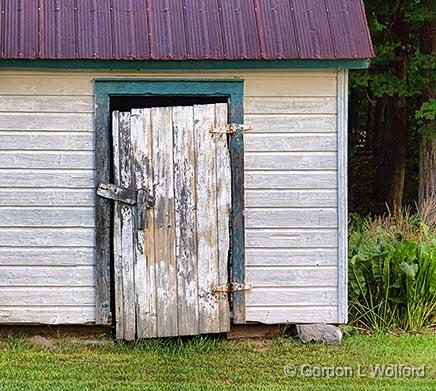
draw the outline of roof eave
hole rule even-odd
[[[298,59],[276,60],[179,60],[109,60],[84,59],[4,59],[0,61],[0,68],[6,69],[109,69],[150,70],[208,70],[253,69],[367,69],[370,64],[370,59]]]

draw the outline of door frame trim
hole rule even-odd
[[[118,78],[95,78],[94,83],[95,105],[95,187],[100,183],[109,183],[111,179],[111,169],[112,153],[110,129],[110,97],[120,95],[163,96],[193,96],[226,97],[228,101],[229,113],[229,122],[243,124],[244,118],[243,102],[244,96],[244,79],[240,78],[228,79],[182,79],[168,78],[164,79]],[[232,211],[230,219],[231,245],[230,261],[232,282],[245,284],[245,266],[244,201],[244,148],[242,131],[238,131],[230,137],[229,147],[231,160],[232,180]],[[101,197],[96,197],[95,209],[96,219],[96,324],[107,325],[112,324],[111,305],[111,261],[112,257],[111,222],[112,205],[110,201]],[[234,323],[245,323],[245,293],[242,291],[233,293],[233,308],[232,317]]]

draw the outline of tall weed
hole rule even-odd
[[[351,214],[349,242],[349,278],[350,320],[351,324],[375,333],[382,333],[398,330],[410,332],[420,332],[427,328],[434,328],[436,324],[436,233],[433,225],[426,224],[423,214],[412,214],[408,209],[386,214],[380,217],[364,217]]]

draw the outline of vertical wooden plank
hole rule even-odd
[[[229,283],[228,269],[230,236],[229,227],[229,219],[231,207],[231,178],[230,155],[228,145],[228,138],[227,134],[215,134],[216,146],[216,157],[217,215],[218,245],[218,283],[220,285]],[[222,293],[219,297],[220,332],[226,332],[230,330],[229,296]],[[218,127],[228,124],[227,104],[215,104],[215,126]]]
[[[121,203],[120,207],[121,223],[121,244],[122,262],[121,266],[122,270],[122,282],[124,321],[124,340],[135,340],[136,330],[135,296],[134,273],[135,254],[134,249],[135,245],[134,230],[134,211],[132,206]],[[119,128],[119,157],[120,161],[119,174],[119,186],[126,188],[132,188],[133,183],[132,172],[132,150],[130,128],[130,112],[120,113]]]
[[[145,229],[141,230],[136,227],[134,234],[136,237],[135,249],[136,256],[134,268],[135,284],[136,316],[136,323],[137,337],[140,338],[156,337],[156,294],[154,260],[154,218],[152,208],[145,211],[147,220]],[[135,184],[136,189],[146,188],[151,194],[153,191],[153,174],[151,165],[152,149],[151,114],[150,109],[136,109],[131,111],[131,129],[133,160],[133,168]],[[139,213],[138,209],[135,213]]]
[[[348,203],[347,184],[347,149],[348,143],[347,138],[348,128],[348,70],[338,70],[337,88],[338,110],[337,138],[338,154],[338,304],[338,323],[347,323],[348,319],[348,292],[347,288],[348,282],[348,213],[347,207]]]
[[[110,201],[101,197],[96,197],[95,203],[96,219],[96,250],[95,255],[96,265],[95,269],[96,277],[96,324],[109,325],[112,323],[111,305],[111,280],[110,276],[111,264],[111,211],[112,205]],[[109,183],[111,175],[110,174],[110,128],[109,97],[96,95],[96,102],[95,109],[96,113],[95,126],[95,155],[96,174],[95,182],[97,186],[100,183]]]
[[[119,202],[115,202],[114,209],[113,246],[114,272],[114,285],[115,307],[115,319],[116,339],[124,339],[124,309],[123,302],[122,279],[122,262],[121,239],[121,206]],[[119,144],[119,125],[120,113],[114,110],[113,114],[112,127],[113,149],[113,158],[114,180],[115,185],[119,185],[120,181],[120,167]]]
[[[243,131],[238,131],[230,137],[229,148],[230,146],[232,189],[231,233],[231,278],[233,282],[238,283],[245,284],[246,275],[245,270],[245,232],[244,209],[245,201],[244,178],[244,152]],[[236,324],[242,324],[246,323],[246,291],[233,292],[232,305],[232,321]],[[236,95],[231,105],[230,122],[243,124],[243,103],[241,95]]]
[[[198,301],[197,278],[197,254],[196,231],[196,219],[195,208],[196,204],[195,185],[194,122],[193,115],[193,107],[173,107],[174,149],[174,171],[176,240],[177,278],[178,312],[178,335],[193,335],[198,334]]]
[[[157,298],[157,337],[177,336],[177,282],[175,248],[175,221],[174,200],[173,143],[172,108],[152,108],[153,146],[153,164],[155,200],[155,209],[154,213],[155,223],[155,240],[154,244],[155,250]]]
[[[216,183],[216,163],[215,142],[213,136],[209,131],[215,124],[215,105],[199,105],[194,107],[194,113],[196,160],[196,183],[197,205],[197,232],[198,254],[198,284],[199,306],[199,333],[219,333],[219,301],[217,296],[212,294],[212,288],[218,284],[218,261]]]

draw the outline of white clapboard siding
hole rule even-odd
[[[33,130],[56,131],[78,131],[93,132],[93,127],[94,117],[92,113],[0,113],[0,129],[5,130]]]
[[[222,78],[239,77],[245,81],[245,122],[253,127],[245,135],[246,162],[257,169],[249,169],[245,174],[246,208],[246,264],[258,267],[285,266],[290,269],[307,266],[337,266],[337,229],[312,227],[304,228],[285,227],[265,228],[265,221],[257,221],[259,214],[252,214],[252,209],[267,208],[283,209],[296,208],[311,208],[318,210],[337,207],[337,183],[336,165],[331,161],[317,164],[330,164],[331,170],[320,169],[295,167],[276,169],[285,161],[271,160],[271,166],[266,165],[265,161],[250,160],[249,153],[335,152],[337,148],[338,106],[338,71],[299,70],[199,72],[194,75],[190,72],[91,72],[12,70],[0,72],[0,151],[10,151],[11,161],[0,164],[0,206],[15,207],[94,207],[94,161],[61,160],[48,168],[39,165],[38,161],[24,158],[26,152],[47,151],[47,159],[53,158],[52,150],[62,157],[62,152],[82,154],[94,151],[94,79],[99,77],[142,78],[152,77],[173,78]],[[60,266],[93,265],[95,232],[92,227],[60,227],[4,227],[0,229],[0,265],[10,265],[47,267]],[[265,292],[255,290],[247,295],[246,321],[270,323],[297,322],[334,322],[338,321],[336,302],[320,298],[319,306],[304,298],[305,291],[283,293],[282,298],[272,291],[265,293],[265,301],[259,298]],[[11,296],[6,306],[0,306],[0,323],[20,323],[79,324],[95,322],[95,310],[88,296],[75,296],[73,304],[68,301],[51,306],[48,292],[39,291],[40,306],[31,306],[20,299],[26,292],[25,288],[17,297],[16,303]],[[311,297],[318,297],[315,288],[304,288]],[[291,164],[293,154],[282,159]],[[55,289],[72,289],[61,285]],[[331,296],[333,288],[326,288]]]
[[[329,306],[325,305],[311,305],[297,306],[289,305],[287,306],[283,305],[281,306],[268,306],[260,307],[248,306],[246,312],[246,316],[250,321],[268,324],[289,323],[338,323],[338,310],[337,305],[333,305]]]
[[[255,248],[259,247],[264,248],[297,248],[304,247],[313,248],[326,247],[337,248],[337,229],[283,229],[279,226],[274,229],[260,229],[246,228],[246,244],[248,248]]]
[[[0,169],[0,187],[17,188],[29,187],[40,188],[54,187],[55,188],[94,188],[94,170],[90,169],[72,170],[59,170],[37,169]]]
[[[11,207],[18,206],[34,206],[32,207],[45,206],[61,207],[65,206],[86,207],[94,207],[95,201],[95,193],[94,189],[72,189],[42,188],[38,189],[34,188],[26,188],[12,189],[0,188],[0,207],[5,206]]]
[[[89,132],[61,132],[29,131],[25,130],[17,131],[6,131],[0,130],[0,150],[24,150],[47,151],[51,150],[62,151],[94,151],[94,135]]]
[[[44,75],[36,75],[32,72],[25,74],[25,72],[16,72],[11,75],[4,74],[0,74],[1,94],[7,96],[11,95],[44,97],[45,96],[58,96],[62,97],[69,96],[88,96],[92,97],[93,89],[93,77],[90,75],[71,74],[67,75],[60,74],[56,72],[51,72]]]
[[[305,97],[295,98],[291,97],[286,99],[282,97],[248,97],[245,102],[245,114],[249,115],[250,114],[336,114],[336,98],[332,96],[333,97]]]
[[[16,306],[0,307],[0,324],[15,324],[19,323],[32,324],[46,324],[50,325],[61,324],[73,324],[81,325],[95,322],[95,306],[91,305],[71,306],[49,306],[45,305],[37,306],[20,306]]]
[[[279,305],[276,303],[284,303],[285,307],[290,302],[293,306],[320,305],[338,305],[338,300],[336,287],[316,287],[312,286],[310,287],[258,287],[253,288],[248,291],[248,300],[253,303],[252,307]]]
[[[35,248],[7,247],[0,247],[0,266],[27,266],[31,265],[46,266],[75,266],[84,265],[93,266],[95,263],[95,251],[93,247],[69,247],[57,248],[53,247]]]
[[[0,307],[7,306],[12,302],[16,306],[27,306],[31,307],[36,306],[59,306],[66,305],[70,306],[85,305],[90,306],[95,305],[95,287],[37,287],[31,286],[33,287],[26,287],[25,290],[20,287],[0,287]]]
[[[337,146],[337,138],[335,133],[322,133],[318,134],[312,133],[308,134],[290,133],[270,133],[266,134],[262,133],[256,133],[246,132],[244,139],[244,150],[247,152],[289,152],[312,151],[320,152],[331,151],[336,152]]]
[[[94,125],[94,117],[92,113],[10,113],[0,113],[0,129],[5,130],[29,130],[64,131],[71,130],[75,131],[92,132]]]
[[[259,287],[337,287],[337,271],[336,266],[319,267],[293,267],[281,266],[279,267],[247,267],[247,277],[254,288]]]
[[[246,189],[337,189],[337,176],[336,171],[317,171],[313,170],[299,171],[281,171],[277,170],[271,171],[250,171],[246,170],[245,175],[245,185]]]
[[[42,113],[46,112],[53,113],[57,112],[62,113],[93,113],[93,97],[89,96],[35,96],[23,95],[21,96],[0,96],[0,112]]]
[[[258,115],[246,115],[245,121],[252,129],[248,132],[257,133],[255,132],[268,133],[330,133],[335,132],[336,126],[336,116],[331,114],[317,115],[286,115],[278,114],[266,115],[260,114]]]
[[[76,208],[66,207],[61,208],[57,207],[0,207],[0,227],[94,227],[95,223],[95,215],[93,207],[80,207]]]
[[[246,170],[266,170],[270,171],[281,170],[334,170],[337,166],[337,157],[335,152],[272,152],[247,152],[245,155],[245,166]]]
[[[59,286],[90,287],[94,286],[94,270],[93,266],[51,267],[27,266],[0,266],[0,287],[17,287],[21,286],[25,287],[40,286]]]
[[[95,234],[94,228],[28,228],[15,228],[9,227],[7,228],[0,228],[0,247],[90,247],[94,246]]]
[[[88,169],[94,167],[94,153],[90,151],[84,152],[69,152],[39,151],[35,152],[23,151],[0,151],[0,168],[6,168],[29,169],[33,168],[40,169],[45,169],[50,168],[57,169],[61,168],[70,169]]]
[[[245,79],[246,97],[262,97],[260,96],[276,97],[280,96],[287,97],[321,97],[336,97],[336,79],[334,74],[330,76],[318,78],[314,78],[310,76],[292,77],[286,78],[274,77],[253,77]]]
[[[272,266],[286,266],[291,268],[305,266],[336,266],[338,253],[337,248],[301,248],[277,248],[273,249],[267,248],[248,248],[246,251],[246,266],[263,266],[267,267]]]
[[[325,208],[321,209],[313,208],[300,208],[247,208],[245,215],[246,217],[246,228],[273,228],[277,227],[284,228],[303,228],[324,227],[337,228],[337,212],[336,208]]]
[[[274,189],[247,189],[245,193],[245,204],[246,208],[257,207],[274,207],[278,208],[303,207],[337,207],[337,194],[335,189],[325,190],[320,190],[306,189],[302,190]]]
[[[338,197],[337,77],[326,77],[322,79],[301,79],[292,84],[283,83],[282,79],[271,80],[270,92],[257,95],[250,92],[245,100],[245,121],[251,128],[244,134],[245,170],[246,281],[253,287],[246,295],[246,320],[271,324],[291,322],[336,322],[338,318]],[[258,88],[265,88],[266,81],[262,80]]]
[[[48,76],[35,76],[34,72],[19,72],[12,76],[0,72],[0,305],[0,323],[19,323],[80,324],[93,322],[95,318],[95,234],[94,129],[94,102],[92,77],[85,74],[64,75],[54,72]]]

